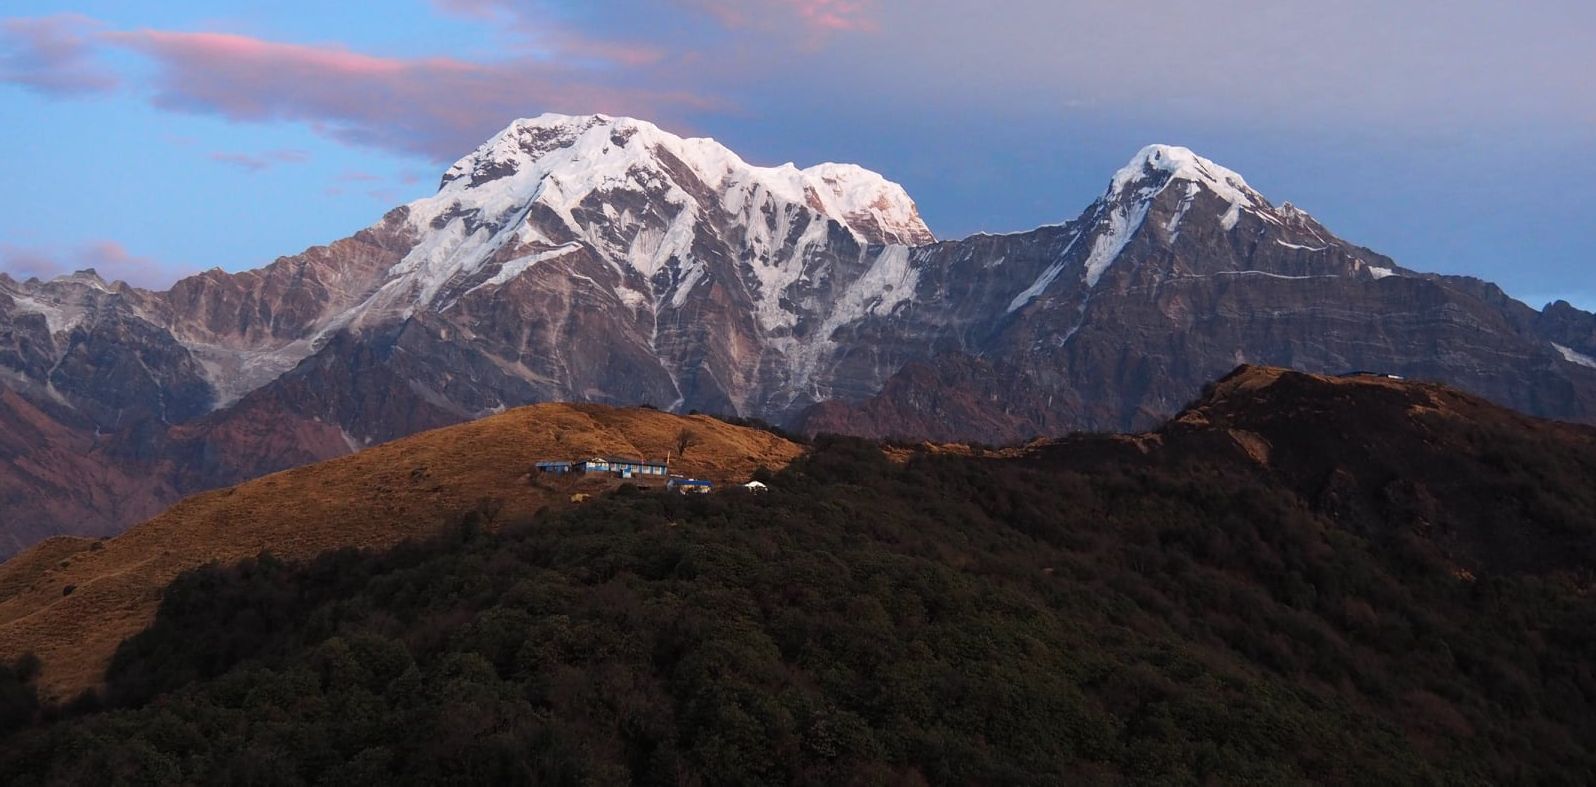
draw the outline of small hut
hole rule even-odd
[[[623,478],[645,477],[664,478],[668,475],[668,465],[663,462],[657,462],[640,459],[616,458],[609,458],[607,461],[611,471]]]
[[[571,473],[574,467],[574,463],[569,461],[557,460],[545,460],[536,463],[536,468],[539,472],[552,474],[563,475]]]
[[[709,494],[713,489],[713,483],[706,480],[682,478],[670,479],[667,485],[667,489],[683,494]]]

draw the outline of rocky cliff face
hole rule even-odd
[[[1181,148],[1147,148],[1115,176],[1106,194],[1063,229],[940,245],[925,266],[953,271],[960,280],[981,274],[959,266],[966,258],[1003,266],[1045,247],[1046,267],[1006,305],[987,302],[973,342],[943,342],[938,348],[956,352],[930,362],[947,373],[909,367],[864,402],[827,404],[803,416],[807,431],[841,430],[880,436],[923,434],[928,403],[966,400],[983,391],[1014,391],[1001,399],[1012,409],[1047,391],[1046,406],[1023,417],[963,429],[960,418],[939,421],[936,437],[1005,442],[1057,431],[1063,423],[1079,429],[1143,429],[1182,407],[1202,385],[1240,363],[1259,363],[1323,372],[1365,370],[1448,382],[1529,413],[1585,422],[1596,417],[1596,366],[1588,352],[1593,316],[1560,302],[1538,313],[1480,280],[1412,272],[1367,249],[1345,242],[1290,203],[1275,207],[1238,176]],[[990,375],[971,380],[968,355],[991,364]]]
[[[161,501],[526,403],[574,400],[739,414],[819,430],[996,442],[1080,429],[1141,428],[1177,410],[1202,384],[1244,361],[1334,372],[1361,369],[1444,380],[1537,415],[1579,420],[1596,419],[1596,317],[1560,303],[1538,313],[1484,282],[1415,273],[1336,236],[1290,204],[1274,206],[1237,175],[1182,148],[1155,146],[1142,150],[1076,220],[1026,233],[937,242],[900,186],[852,165],[756,167],[711,140],[682,139],[639,120],[545,116],[516,122],[445,172],[437,194],[396,209],[351,237],[245,273],[206,272],[159,294],[103,282],[90,271],[50,282],[0,280],[0,378],[15,402],[55,424],[36,450],[19,444],[6,461],[0,532],[101,532],[132,523]],[[37,460],[50,455],[88,456],[109,475],[146,479],[148,504],[111,508],[107,492],[58,503],[78,470]]]

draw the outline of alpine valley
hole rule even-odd
[[[1444,382],[1535,416],[1596,423],[1596,317],[1559,301],[1537,312],[1478,279],[1420,273],[1336,236],[1300,208],[1268,201],[1236,174],[1181,147],[1143,148],[1076,219],[1026,232],[938,242],[901,186],[853,165],[754,167],[713,140],[681,138],[631,118],[547,116],[517,121],[448,169],[436,194],[395,209],[356,235],[238,274],[211,269],[157,293],[104,281],[91,270],[48,281],[0,279],[0,558],[55,534],[106,535],[153,516],[181,497],[529,403],[560,401],[635,404],[757,418],[800,431],[996,442],[1082,430],[1144,430],[1181,409],[1205,384],[1245,362],[1334,374],[1357,369]]]

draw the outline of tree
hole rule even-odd
[[[689,428],[683,428],[677,435],[675,441],[675,452],[677,457],[683,457],[691,447],[699,443],[699,436],[695,431]]]
[[[466,515],[469,520],[486,528],[492,529],[498,522],[504,506],[504,500],[497,498],[483,496],[478,499],[475,505]]]

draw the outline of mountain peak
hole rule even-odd
[[[454,185],[469,189],[493,185],[495,191],[509,190],[524,201],[539,193],[571,203],[607,187],[631,188],[638,171],[658,170],[662,153],[684,164],[706,187],[723,192],[739,187],[756,190],[789,203],[805,205],[838,221],[866,243],[919,245],[935,241],[904,188],[875,172],[854,164],[823,163],[803,170],[791,163],[773,167],[754,166],[712,138],[683,138],[644,120],[598,114],[577,116],[550,113],[517,120],[454,165],[442,176],[440,195]],[[509,179],[519,184],[497,183]]]
[[[928,244],[936,241],[902,186],[860,166],[828,163],[801,170],[791,163],[773,167],[754,166],[714,139],[680,137],[649,122],[625,117],[547,114],[514,121],[447,170],[435,195],[407,204],[404,221],[418,242],[389,272],[389,281],[358,309],[357,324],[365,324],[368,315],[410,311],[451,294],[464,294],[479,286],[504,284],[533,267],[579,250],[607,261],[607,273],[625,280],[623,301],[638,306],[668,302],[680,307],[693,289],[706,281],[716,254],[705,250],[729,243],[747,249],[748,283],[778,301],[780,292],[805,277],[806,248],[827,243],[838,227],[860,247]],[[778,304],[767,317],[772,330],[790,321]]]
[[[1259,193],[1252,189],[1241,175],[1197,154],[1188,148],[1161,144],[1155,144],[1142,148],[1113,178],[1109,192],[1110,199],[1134,191],[1139,198],[1150,197],[1175,180],[1201,184],[1232,203],[1253,207],[1264,207],[1268,204]]]

